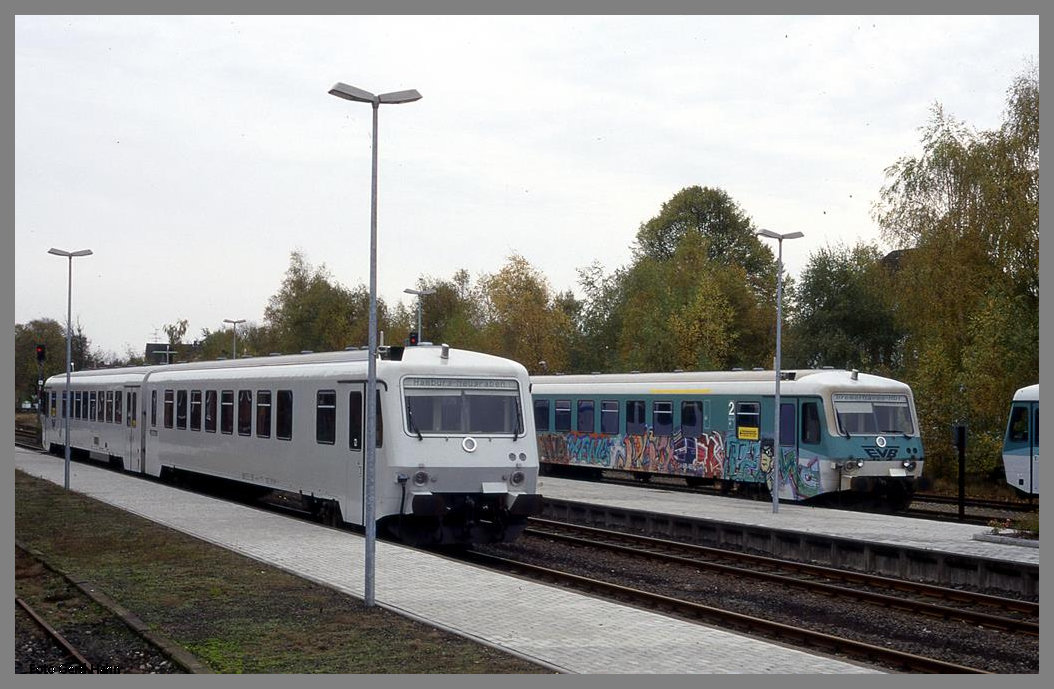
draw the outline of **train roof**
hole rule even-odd
[[[342,351],[249,357],[232,360],[223,359],[175,364],[76,371],[70,377],[79,384],[89,383],[110,384],[136,384],[149,380],[170,380],[221,378],[234,379],[241,377],[305,377],[335,375],[348,375],[360,369],[366,371],[368,360],[368,350],[344,350]],[[378,367],[378,376],[387,367],[396,366],[401,373],[427,372],[435,375],[437,367],[449,367],[463,375],[469,369],[473,375],[527,376],[526,369],[517,362],[497,356],[466,350],[454,349],[444,345],[420,345],[411,347],[391,347],[382,349]],[[61,386],[65,380],[65,373],[49,377],[46,386]]]
[[[685,394],[704,392],[725,392],[733,390],[758,394],[770,394],[775,388],[775,370],[752,370],[748,371],[705,371],[685,372],[531,376],[535,393],[555,393],[571,389],[585,393],[605,393],[616,394],[623,389],[629,392],[647,392],[651,394]],[[847,370],[821,369],[784,370],[780,390],[786,394],[817,393],[827,390],[836,390],[845,392],[892,391],[910,394],[909,385],[889,378]]]
[[[1039,401],[1039,391],[1038,393],[1039,383],[1033,385],[1022,387],[1015,392],[1013,399],[1015,401]]]

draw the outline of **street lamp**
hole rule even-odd
[[[232,359],[237,359],[236,350],[236,328],[238,324],[245,322],[245,319],[239,319],[235,320],[231,319],[224,319],[224,322],[232,324]]]
[[[376,403],[377,311],[377,249],[378,129],[378,113],[380,104],[398,104],[411,102],[421,99],[421,94],[413,89],[377,95],[338,81],[327,93],[347,100],[370,103],[372,107],[372,166],[370,244],[370,290],[368,340],[368,370],[365,443],[366,447],[364,501],[365,555],[365,579],[364,602],[366,607],[374,606],[375,588],[374,580],[376,531],[375,514]]]
[[[777,311],[775,365],[775,397],[773,461],[772,475],[773,479],[772,498],[772,511],[777,514],[779,507],[780,457],[780,419],[781,415],[780,396],[781,366],[782,278],[783,267],[782,260],[782,240],[800,238],[804,236],[802,232],[798,231],[780,234],[769,230],[761,229],[757,235],[778,240]]]
[[[71,399],[70,392],[72,361],[71,350],[72,331],[71,316],[72,288],[72,258],[91,255],[92,251],[87,249],[69,252],[54,248],[50,248],[48,253],[54,255],[67,258],[69,264],[68,277],[67,323],[66,346],[66,369],[64,422],[65,426],[65,440],[64,455],[65,459],[64,476],[64,488],[69,491],[70,483],[70,460],[71,456],[69,419],[71,412]]]
[[[422,332],[422,297],[426,295],[436,294],[436,289],[415,290],[409,288],[404,289],[404,293],[418,296],[417,313],[417,332],[418,342],[423,342],[424,340]]]

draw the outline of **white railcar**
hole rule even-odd
[[[1030,496],[1038,496],[1039,428],[1039,383],[1018,389],[1012,400],[1003,447],[1003,460],[1006,479],[1007,483],[1023,494]]]
[[[330,521],[363,525],[366,451],[364,447],[368,353],[364,351],[345,351],[75,373],[73,389],[102,392],[107,404],[100,418],[98,407],[73,405],[71,444],[79,451],[92,451],[95,436],[104,444],[104,454],[122,462],[126,469],[154,476],[205,476],[292,499]],[[375,512],[379,531],[413,543],[479,543],[513,539],[522,530],[529,515],[540,511],[541,498],[537,493],[538,460],[529,397],[529,379],[523,366],[501,358],[443,346],[389,347],[377,362],[378,425],[375,476]],[[45,446],[60,452],[64,441],[61,405],[65,376],[48,379],[45,393],[57,401],[45,432]],[[125,403],[121,424],[108,415],[110,391]]]

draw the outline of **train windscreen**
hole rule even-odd
[[[409,377],[403,380],[407,430],[411,435],[440,434],[522,435],[524,431],[519,386],[516,380],[425,377]]]
[[[901,434],[907,436],[914,435],[915,427],[907,395],[898,394],[860,393],[842,393],[833,395],[833,401],[840,434],[849,435]]]

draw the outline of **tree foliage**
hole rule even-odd
[[[513,253],[499,271],[481,278],[480,283],[483,320],[484,350],[519,361],[533,373],[567,371],[569,357],[564,334],[572,329],[573,324],[567,312],[558,304],[547,279],[522,256]]]
[[[319,351],[339,350],[351,345],[363,345],[368,342],[369,328],[369,289],[361,284],[355,289],[346,288],[333,281],[324,265],[315,268],[308,263],[301,252],[295,251],[291,253],[289,268],[278,292],[271,297],[264,312],[264,318],[270,330],[270,343],[278,352]],[[377,299],[378,329],[383,330],[388,319],[383,300]]]
[[[892,288],[899,325],[904,330],[902,378],[912,385],[917,399],[923,400],[927,411],[920,415],[932,455],[946,465],[952,452],[948,430],[953,421],[969,422],[974,441],[969,460],[977,471],[993,466],[1009,399],[1016,388],[1038,381],[1038,73],[1033,69],[1017,78],[1009,90],[1004,123],[997,131],[975,132],[936,106],[922,136],[922,155],[903,157],[886,171],[887,179],[875,212],[885,237],[904,251]]]
[[[891,375],[897,366],[899,346],[902,336],[888,287],[890,278],[887,266],[881,262],[882,254],[876,245],[861,243],[851,248],[841,244],[822,248],[812,254],[797,283],[796,310],[789,328],[789,336],[784,345],[797,365],[808,367],[832,366],[857,369]]]

